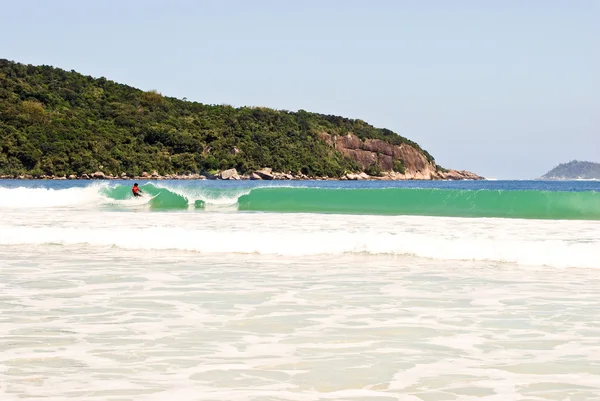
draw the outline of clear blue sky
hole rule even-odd
[[[557,164],[574,159],[600,161],[600,1],[596,0],[369,0],[301,0],[128,1],[39,0],[3,2],[0,29],[0,57],[35,65],[46,64],[98,77],[102,76],[143,89],[155,89],[164,94],[210,104],[259,105],[279,109],[311,111],[362,119],[376,126],[388,128],[421,144],[445,167],[470,170],[492,178],[536,178]]]

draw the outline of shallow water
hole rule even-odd
[[[42,397],[49,400],[323,400],[327,399],[386,400],[592,400],[600,394],[600,329],[598,323],[600,280],[593,269],[526,268],[492,262],[447,262],[405,257],[361,255],[288,257],[261,255],[202,255],[168,251],[132,251],[74,246],[33,247],[3,247],[0,256],[5,265],[0,272],[0,387],[1,399]]]

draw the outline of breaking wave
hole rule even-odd
[[[133,199],[129,185],[96,184],[81,188],[56,189],[40,188],[0,188],[0,208],[13,208],[90,207],[123,209],[132,208],[145,208],[149,210],[206,210],[221,209],[225,210],[294,213],[320,213],[386,215],[410,215],[464,217],[488,217],[534,219],[600,220],[600,193],[593,191],[575,192],[521,190],[489,190],[393,188],[357,189],[292,187],[216,188],[181,186],[158,183],[147,183],[141,187],[147,196]]]

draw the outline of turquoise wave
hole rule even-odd
[[[380,189],[334,189],[291,187],[260,187],[251,189],[195,188],[184,187],[178,188],[163,188],[158,185],[148,184],[142,186],[147,195],[157,196],[150,201],[151,210],[205,209],[210,207],[229,206],[241,211],[279,212],[286,213],[332,213],[388,215],[414,215],[460,217],[496,217],[500,218],[600,220],[600,193],[592,191],[583,192],[464,190],[390,188]],[[103,189],[104,195],[116,200],[124,200],[131,197],[130,186],[117,186]]]

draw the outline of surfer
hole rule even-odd
[[[138,197],[142,196],[142,192],[140,188],[139,188],[137,183],[134,183],[133,187],[132,188],[133,195],[134,197]]]

